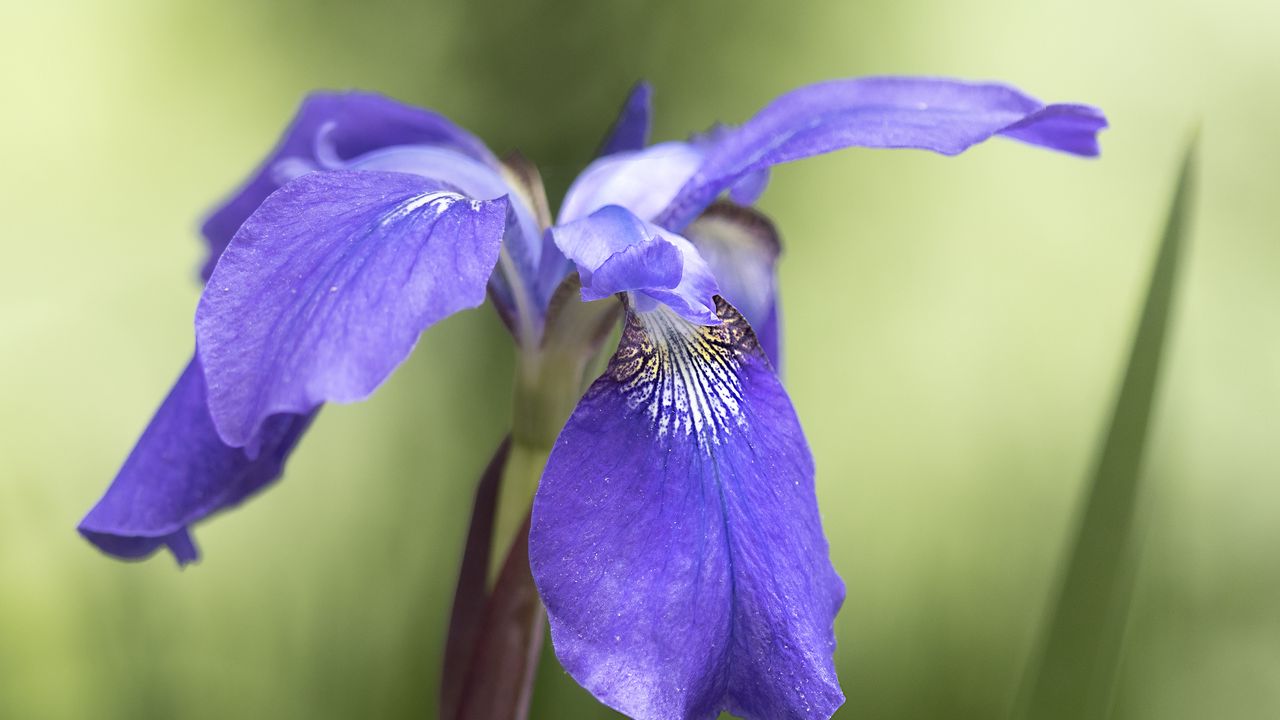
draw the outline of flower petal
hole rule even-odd
[[[439,114],[406,105],[380,95],[364,92],[318,92],[310,95],[304,100],[277,145],[245,183],[211,213],[202,225],[202,231],[209,245],[210,253],[202,272],[203,279],[209,277],[218,258],[240,226],[274,190],[284,184],[278,170],[283,161],[303,168],[325,164],[321,154],[331,153],[339,159],[349,159],[387,146],[415,144],[439,146],[453,150],[496,169],[497,161],[481,141]]]
[[[410,145],[385,147],[354,157],[337,169],[358,170],[414,174],[448,184],[453,189],[475,199],[493,199],[512,194],[512,189],[503,178],[501,170],[456,150],[450,148],[424,145]],[[537,223],[531,219],[530,226],[537,228]],[[526,209],[532,219],[532,212]]]
[[[601,157],[621,152],[641,150],[647,145],[650,132],[652,111],[652,88],[647,82],[641,81],[633,87],[619,114],[600,149],[597,155]]]
[[[697,144],[682,142],[666,142],[633,152],[621,152],[597,159],[576,178],[566,194],[560,210],[559,223],[564,224],[583,218],[608,205],[624,206],[642,219],[650,220],[671,203],[677,193],[690,179],[703,161],[703,151]]]
[[[597,211],[587,217],[552,229],[551,233],[559,249],[577,266],[582,283],[583,301],[597,300],[619,292],[631,292],[637,310],[649,312],[662,302],[690,321],[706,324],[716,324],[713,298],[718,292],[715,279],[706,263],[687,239],[645,222],[624,208],[610,205]]]
[[[541,229],[528,187],[516,187],[531,178],[518,176],[505,168],[497,169],[454,150],[429,146],[394,146],[373,151],[342,164],[341,169],[408,173],[427,178],[473,199],[489,200],[504,197],[508,198],[509,215],[503,245],[511,264],[508,273],[496,272],[490,279],[491,296],[500,315],[518,339],[536,337],[540,331],[542,315],[555,287],[547,288],[540,284],[539,269],[543,262],[544,245]],[[564,260],[557,251],[547,262],[559,262],[564,267]],[[529,316],[521,317],[520,306],[527,308]],[[528,170],[536,175],[536,169],[530,164]]]
[[[508,197],[513,217],[507,236],[507,249],[524,269],[524,278],[531,281],[540,262],[542,233],[533,208],[507,180],[501,170],[455,150],[441,147],[423,146],[395,146],[377,150],[355,158],[343,165],[343,169],[407,173],[433,180],[473,199],[486,200]]]
[[[583,301],[598,300],[639,287],[670,290],[679,285],[683,272],[683,257],[675,245],[658,238],[654,238],[622,249],[605,260],[590,276],[591,285],[583,288]]]
[[[555,443],[535,499],[530,540],[530,564],[550,618],[553,645],[565,670],[603,702],[632,718],[710,720],[723,710],[754,720],[829,717],[843,701],[833,666],[833,621],[845,591],[830,562],[814,495],[812,459],[792,406],[746,323],[725,301],[717,302],[722,325],[698,328],[668,311],[629,315],[622,341],[605,374],[588,390]]]
[[[279,413],[306,413],[325,401],[349,402],[367,397],[410,352],[422,330],[458,310],[483,304],[488,280],[496,263],[507,215],[506,200],[472,201],[413,174],[356,171],[305,174],[270,196],[236,233],[204,291],[196,316],[197,347],[208,379],[210,412],[221,436],[229,445],[245,446],[269,416]]]
[[[729,196],[732,201],[740,205],[752,205],[760,198],[767,186],[770,178],[770,173],[767,168],[747,174],[740,180],[730,187]]]
[[[314,415],[277,415],[267,420],[256,443],[258,452],[251,458],[244,449],[226,446],[217,435],[207,407],[204,375],[197,358],[192,358],[104,495],[81,522],[78,530],[103,551],[129,560],[144,557],[166,544],[181,564],[192,561],[198,556],[189,536],[189,525],[217,511],[234,506],[278,477],[287,458]]]
[[[654,217],[657,224],[679,231],[722,192],[769,166],[847,147],[915,148],[953,155],[998,134],[1045,147],[1087,157],[1098,154],[1096,133],[1108,125],[1101,111],[1085,105],[1047,105],[1007,85],[934,78],[876,77],[826,82],[803,87],[779,97],[736,130],[719,132],[708,148],[705,161],[664,211]]]
[[[687,227],[684,233],[711,269],[721,293],[750,323],[763,349],[776,369],[781,367],[778,299],[776,264],[781,251],[780,237],[772,222],[756,210],[727,202],[716,202]]]

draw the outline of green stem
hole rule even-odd
[[[455,647],[447,659],[464,665],[466,669],[445,673],[446,682],[454,683],[441,706],[453,714],[442,715],[444,720],[526,720],[545,627],[545,615],[528,564],[528,542],[531,502],[555,440],[581,394],[584,373],[593,353],[565,351],[553,352],[543,348],[536,351],[523,350],[520,355],[513,406],[514,418],[512,436],[492,468],[502,462],[494,509],[492,494],[486,507],[477,501],[478,511],[487,511],[492,522],[491,543],[484,548],[489,557],[474,564],[479,572],[487,571],[489,592],[484,594],[483,607],[473,614],[457,610],[457,602],[476,602],[475,594],[455,597],[454,620],[476,618],[476,626],[456,627],[450,634],[459,636],[455,646],[467,638],[470,648]],[[466,578],[475,576],[465,574],[458,587],[463,591]]]
[[[500,550],[490,555],[489,576],[491,581],[496,577],[505,560],[505,551],[510,546],[529,511],[533,495],[536,489],[550,452],[550,447],[537,447],[513,441],[501,481],[494,527],[494,547]]]
[[[544,349],[522,352],[519,358],[513,403],[513,426],[510,453],[502,475],[494,529],[494,548],[509,548],[528,511],[555,440],[581,395],[585,368],[590,359],[579,352],[560,352]],[[495,577],[504,559],[500,553],[495,553],[490,562],[490,578]]]
[[[493,518],[492,548],[507,549],[488,556],[490,586],[474,647],[456,704],[459,710],[456,720],[526,720],[546,619],[529,566],[528,547],[532,500],[557,437],[582,395],[592,363],[620,313],[621,305],[613,300],[581,303],[576,276],[571,276],[553,295],[542,335],[536,347],[521,341],[514,390],[512,431]]]

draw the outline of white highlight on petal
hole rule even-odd
[[[429,206],[432,213],[438,216],[444,213],[453,205],[458,202],[468,200],[463,196],[455,193],[436,191],[410,198],[385,215],[380,222],[384,226],[401,219],[419,210],[424,207]],[[473,209],[478,209],[478,203],[474,201],[468,201]]]

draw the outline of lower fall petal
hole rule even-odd
[[[815,498],[813,462],[791,403],[745,321],[728,303],[718,299],[719,326],[700,327],[667,310],[629,314],[623,338],[605,373],[586,393],[555,444],[534,503],[530,541],[530,565],[548,611],[556,654],[567,671],[606,705],[640,720],[712,720],[724,709],[751,720],[829,717],[843,701],[833,664],[833,620],[844,598],[844,587],[830,563]]]
[[[227,447],[217,434],[207,408],[204,375],[198,359],[193,359],[182,373],[102,498],[81,522],[78,531],[103,551],[128,560],[146,557],[162,546],[168,546],[181,564],[197,559],[197,553],[189,535],[189,526],[215,512],[236,505],[280,476],[287,458],[314,415],[279,415],[269,419],[255,443],[257,453],[252,457],[242,448]]]

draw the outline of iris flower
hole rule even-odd
[[[166,546],[182,564],[197,558],[190,525],[244,500],[273,482],[323,403],[364,400],[407,358],[425,328],[452,314],[490,300],[514,336],[520,363],[515,441],[545,442],[549,455],[533,500],[528,542],[529,561],[563,668],[602,702],[634,718],[714,718],[722,709],[753,720],[830,716],[844,700],[835,672],[833,622],[846,592],[830,561],[815,495],[813,459],[779,374],[778,236],[773,224],[753,207],[774,165],[848,147],[917,148],[953,156],[996,135],[1073,155],[1094,156],[1104,116],[1089,105],[1045,104],[1007,85],[941,79],[882,77],[822,82],[781,95],[740,126],[720,126],[685,141],[649,145],[650,91],[643,84],[633,91],[595,161],[573,182],[553,223],[534,167],[517,157],[501,162],[481,141],[440,115],[364,92],[316,93],[307,98],[265,162],[202,225],[209,251],[195,322],[195,352],[109,488],[78,528],[99,549],[122,558],[140,558]],[[582,394],[591,358],[621,314],[622,337],[605,370]]]

